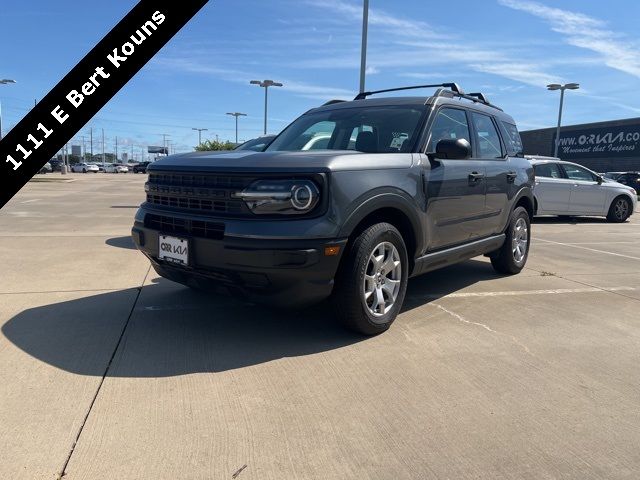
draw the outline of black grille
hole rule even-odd
[[[241,216],[251,214],[243,200],[233,198],[232,194],[245,188],[256,178],[237,175],[167,173],[166,173],[149,173],[147,202],[151,204],[170,208],[203,212],[213,212],[217,214]]]
[[[169,216],[150,214],[145,215],[145,227],[157,230],[163,233],[172,233],[219,240],[223,238],[225,229],[224,224],[220,223],[187,219]]]

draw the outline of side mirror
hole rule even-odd
[[[597,176],[597,180],[596,180],[599,185],[601,185],[603,182],[604,181],[602,176],[598,175]]]
[[[472,154],[470,143],[465,139],[441,139],[436,145],[435,157],[442,159],[457,159],[461,160],[470,158]]]

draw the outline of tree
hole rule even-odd
[[[217,151],[232,150],[236,146],[232,142],[228,141],[223,142],[214,140],[206,140],[194,148],[197,151]]]

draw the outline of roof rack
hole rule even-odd
[[[364,92],[359,93],[353,100],[359,100],[364,99],[369,96],[376,94],[389,92],[423,88],[442,87],[448,88],[457,94],[464,95],[464,93],[460,87],[455,83],[440,83],[442,84],[423,85],[403,87]]]
[[[466,94],[459,92],[455,92],[443,89],[439,89],[439,90],[435,92],[434,97],[438,97],[445,96],[450,98],[455,97],[463,98],[471,101],[475,103],[481,103],[485,105],[496,109],[500,111],[504,111],[501,108],[495,105],[491,104],[483,94],[479,92],[472,93]]]

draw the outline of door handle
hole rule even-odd
[[[517,177],[517,173],[512,171],[511,171],[506,174],[506,176],[507,182],[512,183],[514,182]]]
[[[484,174],[476,172],[473,172],[468,175],[469,184],[470,183],[475,183],[481,181],[485,176]]]

